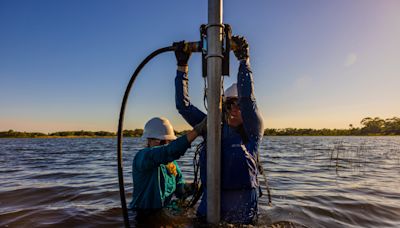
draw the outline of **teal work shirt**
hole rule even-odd
[[[132,209],[158,209],[167,206],[173,194],[181,184],[183,188],[184,180],[178,164],[174,160],[179,159],[186,151],[191,146],[185,135],[178,138],[167,145],[145,148],[139,151],[134,157],[132,165],[132,174],[134,186],[132,200],[129,206]],[[176,166],[177,175],[170,174],[167,170],[166,166],[164,166],[170,162],[174,162]]]

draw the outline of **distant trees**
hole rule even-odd
[[[267,129],[264,130],[264,135],[273,136],[335,136],[370,135],[400,135],[400,118],[396,117],[384,119],[377,117],[373,118],[367,117],[362,119],[360,123],[362,126],[360,128],[356,128],[351,124],[349,125],[349,129],[319,129],[303,128]],[[19,132],[12,130],[0,132],[0,138],[25,138],[48,137],[115,137],[116,133],[113,132],[101,131],[94,132],[81,130],[82,131],[63,131],[46,134],[38,132]],[[143,129],[136,129],[134,130],[123,130],[123,137],[140,137],[143,133]],[[176,136],[183,135],[189,131],[185,130],[180,132],[175,131]]]
[[[356,128],[351,124],[349,125],[349,129],[299,129],[295,128],[275,129],[265,129],[264,135],[273,136],[334,136],[371,135],[400,135],[400,118],[396,117],[385,119],[385,120],[378,117],[373,118],[367,117],[360,121],[362,128]]]
[[[116,133],[112,132],[100,131],[94,132],[90,131],[86,131],[80,130],[82,131],[67,131],[57,132],[49,134],[49,136],[63,136],[61,137],[70,136],[74,136],[81,137],[79,136],[94,137],[112,137],[116,136]],[[143,130],[141,129],[137,129],[133,130],[123,130],[123,136],[126,137],[139,137],[143,134]]]
[[[141,137],[143,133],[143,129],[136,129],[134,130],[123,130],[123,136],[126,137]]]
[[[384,120],[378,117],[373,118],[369,117],[362,119],[360,123],[365,127],[362,127],[361,129],[361,133],[364,134],[377,134],[382,133],[382,130],[384,126],[385,122]]]
[[[0,138],[32,138],[43,137],[41,138],[50,137],[115,137],[116,133],[112,132],[102,131],[92,132],[94,131],[83,131],[85,130],[77,131],[63,131],[46,134],[42,133],[34,132],[30,133],[28,132],[19,132],[12,130],[8,130],[10,131],[6,131],[0,132]],[[136,129],[134,130],[124,130],[123,132],[123,136],[126,137],[139,137],[143,134],[143,130],[141,129]]]
[[[0,138],[11,138],[9,137],[16,138],[28,138],[41,137],[46,136],[46,134],[37,132],[19,132],[9,129],[11,130],[7,131],[0,132]]]
[[[400,118],[396,117],[394,117],[392,118],[386,119],[384,126],[384,131],[387,135],[388,134],[400,135]]]
[[[101,131],[97,131],[99,132],[94,132],[95,136],[104,137],[111,137],[116,135],[115,133],[111,132]]]
[[[384,120],[378,117],[373,118],[369,117],[365,117],[367,118],[362,119],[361,123],[363,126],[361,129],[361,134],[366,135],[376,134],[391,135],[400,135],[400,118],[396,117],[390,118]]]
[[[273,136],[341,136],[352,135],[351,130],[347,129],[314,129],[306,128],[308,129],[290,128],[286,128],[284,129],[265,129],[264,134],[264,135]]]
[[[114,136],[114,133],[110,133],[110,132],[105,133],[104,131],[97,132],[87,131],[82,130],[80,131],[64,131],[51,133],[47,134],[50,136],[67,137],[75,137],[73,136],[80,137],[87,137],[104,136]]]

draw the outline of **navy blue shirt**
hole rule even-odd
[[[248,61],[241,61],[237,78],[239,106],[242,116],[244,133],[247,139],[244,139],[237,129],[231,127],[223,120],[222,128],[221,149],[221,214],[222,220],[232,223],[251,223],[257,214],[257,191],[258,185],[257,176],[258,172],[257,167],[257,155],[263,134],[263,121],[255,100],[253,80],[251,69]],[[176,92],[175,97],[177,110],[192,127],[201,122],[206,115],[191,103],[188,93],[188,77],[185,72],[177,71],[175,82],[175,86]],[[200,176],[204,191],[198,210],[198,216],[206,216],[207,200],[206,187],[207,180],[206,169],[206,148],[204,148],[200,155]]]

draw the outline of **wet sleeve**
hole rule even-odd
[[[240,63],[237,81],[238,89],[239,103],[243,121],[243,125],[247,136],[251,143],[256,146],[261,142],[263,135],[263,121],[262,116],[257,106],[257,105],[254,93],[254,86],[252,72],[248,61],[244,60]]]
[[[186,121],[188,123],[193,127],[202,121],[206,116],[203,112],[193,105],[191,104],[189,95],[188,90],[188,77],[186,73],[185,72],[177,71],[177,74],[175,80],[175,98],[176,108],[178,111]]]
[[[166,145],[148,148],[146,148],[138,152],[134,159],[134,165],[137,169],[141,171],[157,167],[161,164],[166,164],[175,160],[179,159],[186,151],[190,146],[190,144],[187,139],[186,135],[183,135],[170,143]]]

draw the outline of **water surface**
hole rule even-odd
[[[267,192],[263,184],[264,195],[260,200],[260,216],[258,227],[277,225],[290,227],[400,227],[400,137],[265,137],[261,147],[261,160],[267,173],[272,196],[272,206],[268,205]],[[55,226],[88,227],[123,227],[123,222],[120,206],[116,162],[116,139],[108,138],[93,139],[0,139],[0,227],[32,227]],[[124,173],[128,203],[131,198],[132,187],[131,172],[131,161],[134,155],[145,144],[138,138],[126,138],[124,142]],[[193,146],[179,162],[187,180],[193,180],[192,160],[195,147]],[[185,228],[199,225],[191,221],[196,212],[190,211],[185,214],[189,218],[174,224]]]

